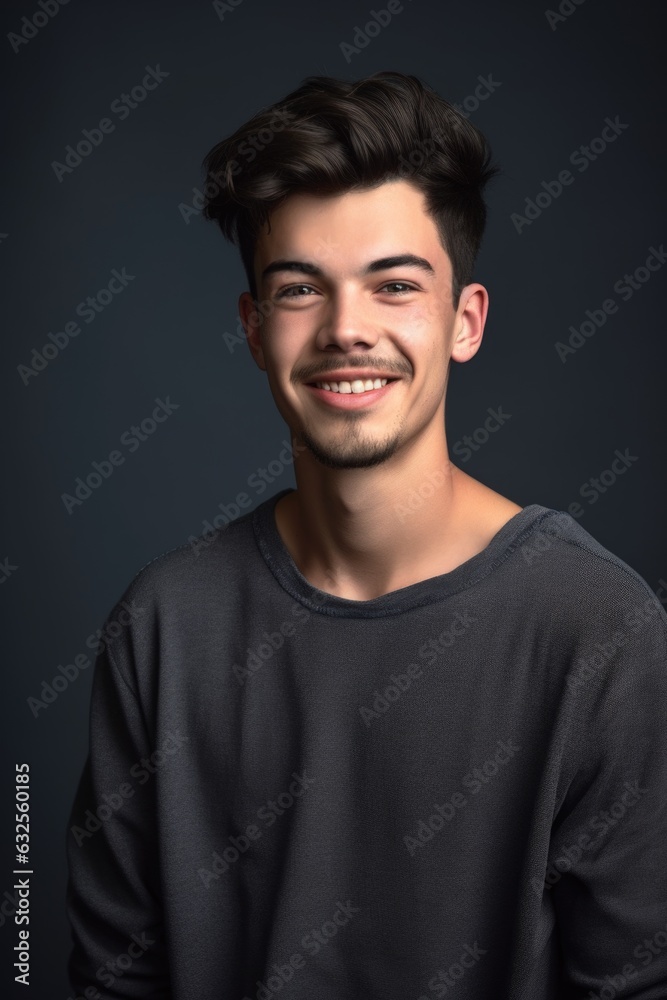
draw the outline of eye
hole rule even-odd
[[[389,282],[381,287],[386,288],[389,286],[402,286],[402,290],[396,291],[389,294],[396,295],[403,295],[413,291],[418,290],[416,288],[403,282],[398,281]]]
[[[290,285],[277,293],[276,299],[287,298],[296,298],[305,297],[301,290],[307,289],[309,294],[314,291],[311,286],[304,284]],[[381,286],[381,290],[394,286],[393,287],[398,290],[388,293],[395,296],[408,294],[419,290],[415,287],[404,282],[394,281]]]
[[[276,295],[276,298],[294,298],[301,297],[301,294],[290,294],[296,291],[294,290],[307,288],[312,291],[311,287],[307,285],[303,284],[289,286],[281,291]]]

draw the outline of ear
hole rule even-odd
[[[460,363],[470,360],[477,352],[481,344],[485,324],[488,311],[489,300],[488,291],[480,284],[474,283],[464,287],[461,293],[458,307],[454,323],[454,337],[451,353],[451,359]]]
[[[264,318],[260,312],[255,308],[255,303],[249,291],[241,293],[238,303],[239,314],[244,330],[249,348],[254,360],[260,369],[266,371],[266,367],[260,333],[260,328]]]

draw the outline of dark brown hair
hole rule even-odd
[[[500,169],[491,163],[491,150],[485,136],[456,109],[416,76],[387,70],[353,83],[323,76],[310,76],[285,98],[258,113],[208,152],[202,164],[206,172],[203,217],[217,221],[225,237],[238,246],[254,300],[258,300],[253,261],[258,235],[270,212],[293,193],[334,194],[371,187],[393,179],[408,179],[422,191],[452,265],[454,308],[458,307],[461,289],[470,282],[487,218],[482,188]]]

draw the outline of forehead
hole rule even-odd
[[[409,252],[427,257],[438,271],[448,266],[448,258],[441,244],[435,221],[427,212],[425,196],[416,186],[405,180],[394,180],[369,188],[354,190],[335,195],[293,194],[274,210],[260,232],[255,253],[255,264],[259,274],[276,257],[306,260],[319,265],[328,272],[342,274],[357,270],[371,259]]]

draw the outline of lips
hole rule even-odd
[[[319,382],[334,382],[339,383],[343,381],[352,382],[356,380],[367,381],[365,380],[386,379],[389,381],[395,381],[399,378],[385,373],[369,372],[357,372],[350,374],[340,374],[336,372],[324,374],[306,383],[308,385],[315,386]]]
[[[306,386],[318,400],[334,408],[349,409],[355,410],[370,406],[382,400],[387,394],[391,392],[394,384],[401,379],[393,378],[380,388],[357,393],[342,393],[324,389],[307,383]],[[335,378],[330,381],[340,381]]]

